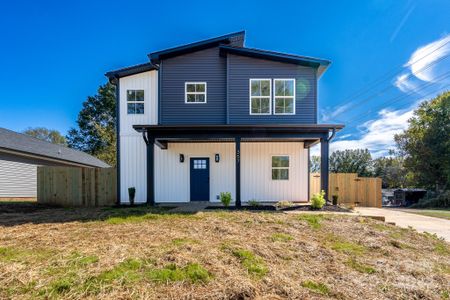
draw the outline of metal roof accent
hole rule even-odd
[[[224,55],[228,53],[232,54],[239,55],[256,58],[265,59],[282,62],[317,68],[319,77],[320,77],[331,63],[331,61],[319,58],[284,53],[253,48],[237,47],[223,45],[219,47],[221,55]]]
[[[3,152],[20,156],[31,156],[45,160],[57,161],[66,165],[76,165],[88,167],[93,167],[106,168],[110,166],[104,162],[84,152],[72,149],[65,146],[54,144],[20,133],[15,132],[4,128],[0,128],[0,153]]]
[[[127,67],[111,71],[105,73],[105,76],[109,78],[110,82],[116,79],[144,72],[159,69],[154,65],[150,62],[147,63],[145,63]]]
[[[205,49],[223,44],[229,44],[233,42],[237,43],[238,45],[243,46],[245,37],[245,31],[236,32],[213,38],[192,43],[163,50],[155,52],[148,54],[148,57],[152,63],[157,64],[159,63],[161,59],[172,57],[200,50]]]

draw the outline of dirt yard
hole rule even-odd
[[[92,299],[282,299],[448,299],[450,290],[450,245],[430,234],[420,234],[410,229],[403,229],[374,220],[344,215],[290,214],[271,212],[232,212],[216,211],[193,214],[171,214],[169,210],[144,208],[62,209],[10,203],[0,205],[0,299],[58,298],[73,299],[85,298]]]

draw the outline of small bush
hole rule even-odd
[[[325,193],[323,190],[319,193],[314,194],[311,200],[311,208],[314,209],[320,209],[324,206],[326,202],[324,198],[325,194]]]
[[[253,200],[248,201],[248,205],[252,207],[257,207],[261,205],[257,200],[251,199]]]
[[[230,204],[232,200],[231,193],[229,192],[221,192],[220,195],[220,200],[222,204],[226,207],[228,207]]]

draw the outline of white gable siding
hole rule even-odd
[[[24,163],[0,160],[0,198],[29,197],[36,197],[37,193],[37,167],[38,166]]]
[[[146,180],[147,176],[146,171],[146,146],[141,135],[131,127],[137,124],[157,124],[158,112],[158,104],[157,71],[151,71],[120,78],[119,83],[120,93],[120,162],[121,202],[128,202],[128,187],[136,187],[136,202],[146,202]],[[127,114],[127,90],[144,90],[144,114]]]

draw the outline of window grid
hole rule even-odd
[[[249,85],[250,107],[250,115],[270,115],[272,110],[271,109],[272,83],[270,79],[250,79]],[[268,88],[268,95],[264,95],[263,90],[263,81]],[[259,83],[255,91],[253,90],[254,84]],[[267,105],[264,105],[264,102],[267,102]]]
[[[274,79],[274,88],[275,92],[274,93],[274,115],[291,115],[295,114],[295,79]],[[278,87],[282,84],[281,92],[279,95],[280,90]],[[289,86],[285,85],[290,82]],[[290,90],[287,95],[288,88]]]
[[[130,114],[144,114],[144,90],[127,90],[127,113]]]
[[[289,180],[290,157],[286,155],[279,155],[275,156],[272,156],[272,180]]]
[[[207,83],[205,82],[185,82],[185,103],[190,104],[202,104],[207,102]]]

